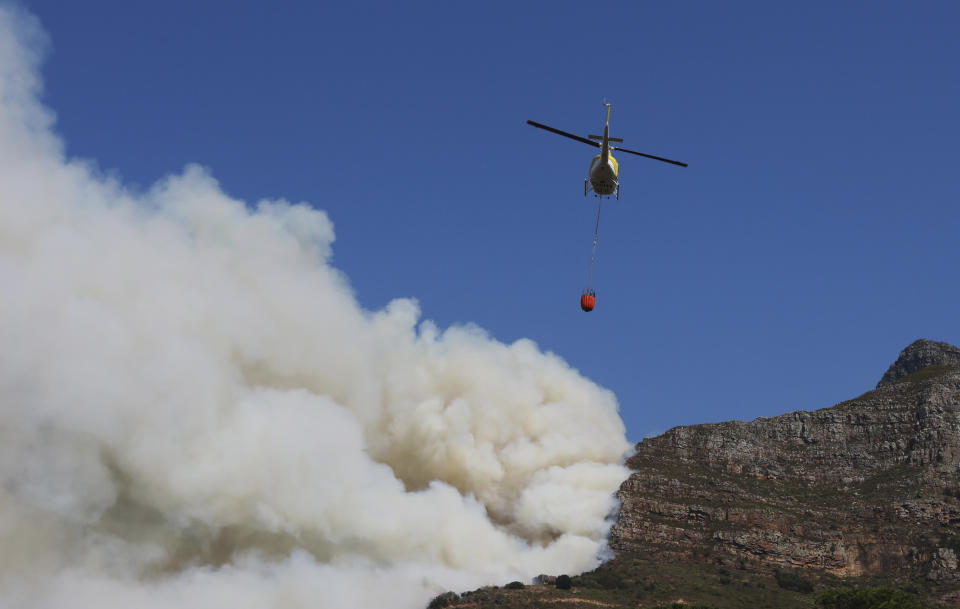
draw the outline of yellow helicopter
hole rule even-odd
[[[620,189],[618,169],[618,163],[611,153],[612,149],[664,162],[684,167],[689,166],[685,163],[610,145],[610,142],[623,143],[622,138],[609,137],[609,122],[611,107],[611,103],[604,103],[607,110],[603,136],[589,135],[585,138],[530,120],[525,121],[530,125],[600,148],[601,152],[592,159],[587,177],[584,182],[584,197],[588,193],[588,187],[592,189],[596,196],[609,196],[615,194],[619,200]]]

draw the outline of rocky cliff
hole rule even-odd
[[[672,560],[686,560],[709,555],[736,566],[814,568],[842,576],[900,573],[942,583],[960,581],[957,558],[960,546],[960,348],[921,339],[905,349],[874,390],[829,408],[788,413],[777,417],[675,428],[656,438],[644,440],[628,463],[634,473],[620,488],[621,512],[610,541],[618,556],[643,555]]]
[[[895,382],[899,379],[930,366],[943,366],[960,367],[960,349],[947,343],[937,342],[922,339],[914,342],[901,352],[899,357],[890,367],[878,383],[877,388]]]

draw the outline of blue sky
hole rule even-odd
[[[903,347],[920,336],[959,344],[960,184],[958,180],[960,5],[950,2],[889,2],[483,3],[147,2],[34,0],[20,3],[38,17],[52,39],[44,67],[45,95],[71,156],[95,159],[100,168],[142,188],[194,161],[210,168],[228,194],[252,202],[264,197],[306,201],[328,212],[337,229],[333,263],[346,273],[362,305],[376,310],[395,297],[416,297],[425,317],[441,325],[476,323],[502,342],[529,337],[617,394],[631,441],[676,425],[764,416],[831,405],[871,388]],[[688,169],[621,155],[622,200],[604,204],[596,272],[597,309],[588,316],[577,305],[586,280],[596,203],[581,190],[593,149],[524,125],[528,118],[583,135],[602,129],[604,97],[613,102],[612,131],[628,148],[687,161]]]

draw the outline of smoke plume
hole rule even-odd
[[[344,275],[328,264],[335,232],[327,215],[308,205],[275,200],[250,204],[227,197],[207,170],[193,165],[139,193],[84,162],[67,158],[50,112],[40,102],[40,63],[45,36],[34,18],[10,7],[0,10],[0,546],[0,607],[250,607],[421,607],[439,591],[593,568],[604,550],[616,488],[627,475],[621,460],[628,447],[614,397],[526,339],[503,345],[474,327],[439,328],[421,319],[416,301],[398,299],[379,312],[360,308]]]

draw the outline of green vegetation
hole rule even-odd
[[[710,557],[691,562],[682,560],[666,561],[647,554],[622,555],[590,572],[573,577],[558,576],[556,585],[526,585],[523,589],[487,588],[465,593],[449,608],[466,607],[473,609],[629,609],[662,607],[672,609],[675,602],[685,609],[812,609],[815,603],[812,595],[780,588],[770,570],[739,569],[737,560],[714,552]],[[816,572],[811,576],[818,591],[836,586],[836,580],[827,574]],[[440,609],[445,606],[438,605],[430,609]]]
[[[938,586],[927,581],[921,571],[912,576],[840,578],[822,570],[773,570],[755,561],[740,567],[737,558],[716,551],[696,559],[665,560],[646,553],[624,554],[590,572],[573,577],[559,575],[555,585],[538,585],[487,587],[457,596],[447,593],[434,600],[429,609],[686,609],[927,609],[938,605],[927,601],[954,589],[950,585]]]
[[[455,592],[445,592],[432,599],[428,605],[428,609],[440,609],[451,606],[453,604],[460,598]]]
[[[574,587],[601,589],[625,589],[631,586],[624,577],[623,574],[617,571],[599,569],[570,579]]]
[[[913,596],[902,591],[889,587],[876,587],[872,588],[860,588],[837,590],[828,590],[817,597],[817,604],[827,609],[924,609],[925,605]]]
[[[505,589],[509,589],[513,590],[518,589],[524,589],[525,585],[519,581],[512,581],[504,586]]]
[[[777,583],[782,589],[791,590],[805,594],[809,594],[813,592],[813,584],[808,580],[793,572],[787,572],[777,569],[774,574]]]
[[[830,409],[841,409],[852,404],[873,398],[876,394],[880,393],[880,389],[875,389],[866,392],[854,398],[840,402],[829,408]]]
[[[909,382],[918,382],[941,376],[954,369],[954,367],[945,365],[931,365],[923,368],[913,373],[900,378],[893,382],[893,384],[899,384]]]
[[[915,383],[924,381],[942,376],[952,371],[958,370],[956,366],[940,365],[933,365],[922,368],[918,371],[895,380],[890,384],[895,385],[907,383]],[[866,392],[859,396],[850,400],[846,400],[834,405],[832,408],[841,408],[848,405],[870,399],[875,395],[881,392],[881,389],[875,389]]]

